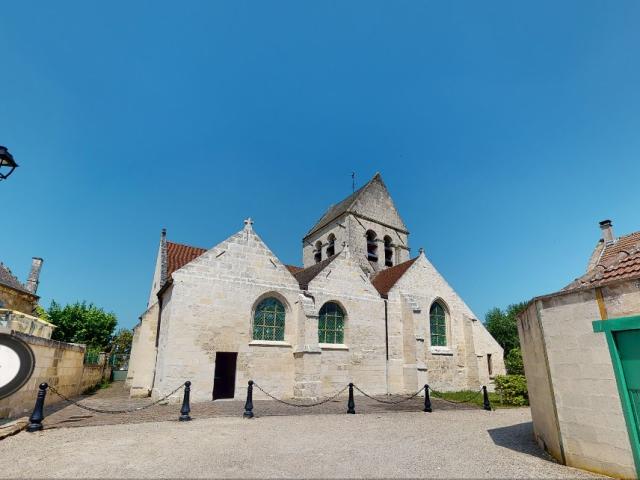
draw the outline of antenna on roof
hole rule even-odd
[[[355,192],[355,172],[352,172],[351,176],[352,178],[352,193]]]

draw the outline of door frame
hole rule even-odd
[[[640,479],[640,433],[637,427],[633,412],[631,400],[627,390],[627,386],[622,364],[614,337],[614,332],[629,330],[640,330],[640,316],[633,316],[629,317],[623,317],[594,321],[592,323],[594,333],[604,333],[607,341],[619,395],[626,424],[636,469],[636,473]]]

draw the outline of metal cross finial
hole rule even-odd
[[[252,229],[252,226],[254,222],[251,218],[250,216],[249,218],[248,218],[244,220],[245,228],[248,229]]]

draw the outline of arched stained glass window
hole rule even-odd
[[[284,340],[285,320],[285,309],[282,303],[275,298],[271,297],[260,302],[255,311],[253,322],[253,340],[273,340],[280,341]]]
[[[319,337],[319,343],[342,344],[344,343],[344,313],[338,304],[331,302],[327,302],[321,309],[319,315],[318,331]]]
[[[446,313],[444,308],[439,302],[434,302],[431,307],[430,312],[430,326],[431,346],[447,346],[446,331]]]

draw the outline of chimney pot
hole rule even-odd
[[[600,227],[602,231],[602,237],[606,245],[614,242],[614,235],[612,225],[612,220],[607,219],[599,222]]]
[[[33,257],[32,262],[31,269],[26,283],[26,287],[29,292],[33,294],[36,294],[39,283],[39,278],[40,272],[42,267],[43,259],[39,257]]]

